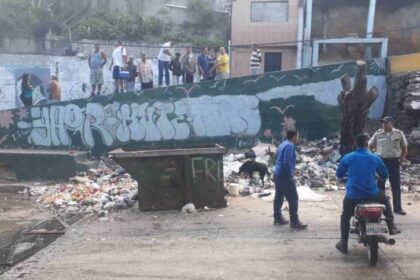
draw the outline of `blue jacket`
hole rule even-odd
[[[295,145],[291,142],[287,140],[286,140],[278,147],[276,164],[275,165],[275,175],[285,177],[293,177],[295,172],[296,160],[296,154]]]
[[[379,192],[376,175],[377,174],[385,180],[388,176],[388,171],[382,159],[378,156],[370,152],[364,147],[344,156],[341,160],[336,172],[337,178],[343,178],[347,175],[348,178],[346,188],[346,198],[361,200],[375,198]]]

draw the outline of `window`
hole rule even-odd
[[[251,22],[284,22],[288,21],[288,12],[289,6],[288,1],[281,0],[283,1],[266,1],[252,2],[251,7]]]

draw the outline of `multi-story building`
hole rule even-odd
[[[233,0],[232,23],[232,58],[231,69],[233,77],[250,74],[249,65],[251,51],[250,46],[255,42],[263,52],[263,72],[283,70],[349,61],[359,59],[366,59],[398,55],[419,51],[420,47],[418,20],[420,12],[420,1],[415,0],[396,1],[392,0],[243,0]]]
[[[297,54],[298,22],[299,0],[234,0],[232,4],[232,60],[231,67],[232,77],[250,74],[249,66],[250,60],[250,48],[252,43],[256,43],[261,50],[263,57],[262,70],[265,72],[292,69],[296,68]]]

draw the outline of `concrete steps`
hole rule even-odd
[[[2,149],[0,152],[0,165],[3,170],[11,170],[15,175],[17,180],[32,180],[36,179],[49,180],[66,180],[70,177],[75,176],[77,172],[85,171],[91,168],[97,168],[98,164],[98,161],[91,160],[87,151],[73,151],[51,150],[34,150],[12,149]]]

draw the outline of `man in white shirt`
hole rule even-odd
[[[162,86],[163,82],[163,76],[165,70],[165,81],[167,86],[169,86],[170,76],[169,69],[169,65],[171,60],[173,56],[173,49],[172,49],[176,44],[176,40],[172,40],[163,44],[158,56],[158,68],[159,72],[158,81],[159,86]]]
[[[114,50],[113,49],[111,64],[109,68],[111,70],[112,68],[113,74],[113,78],[115,82],[115,93],[119,93],[120,90],[123,91],[123,79],[120,78],[120,72],[125,66],[127,62],[127,56],[126,49],[122,46],[122,42],[118,41]]]
[[[262,55],[260,50],[256,44],[254,43],[252,47],[252,52],[250,60],[250,65],[251,75],[258,75],[261,67],[262,59]]]

